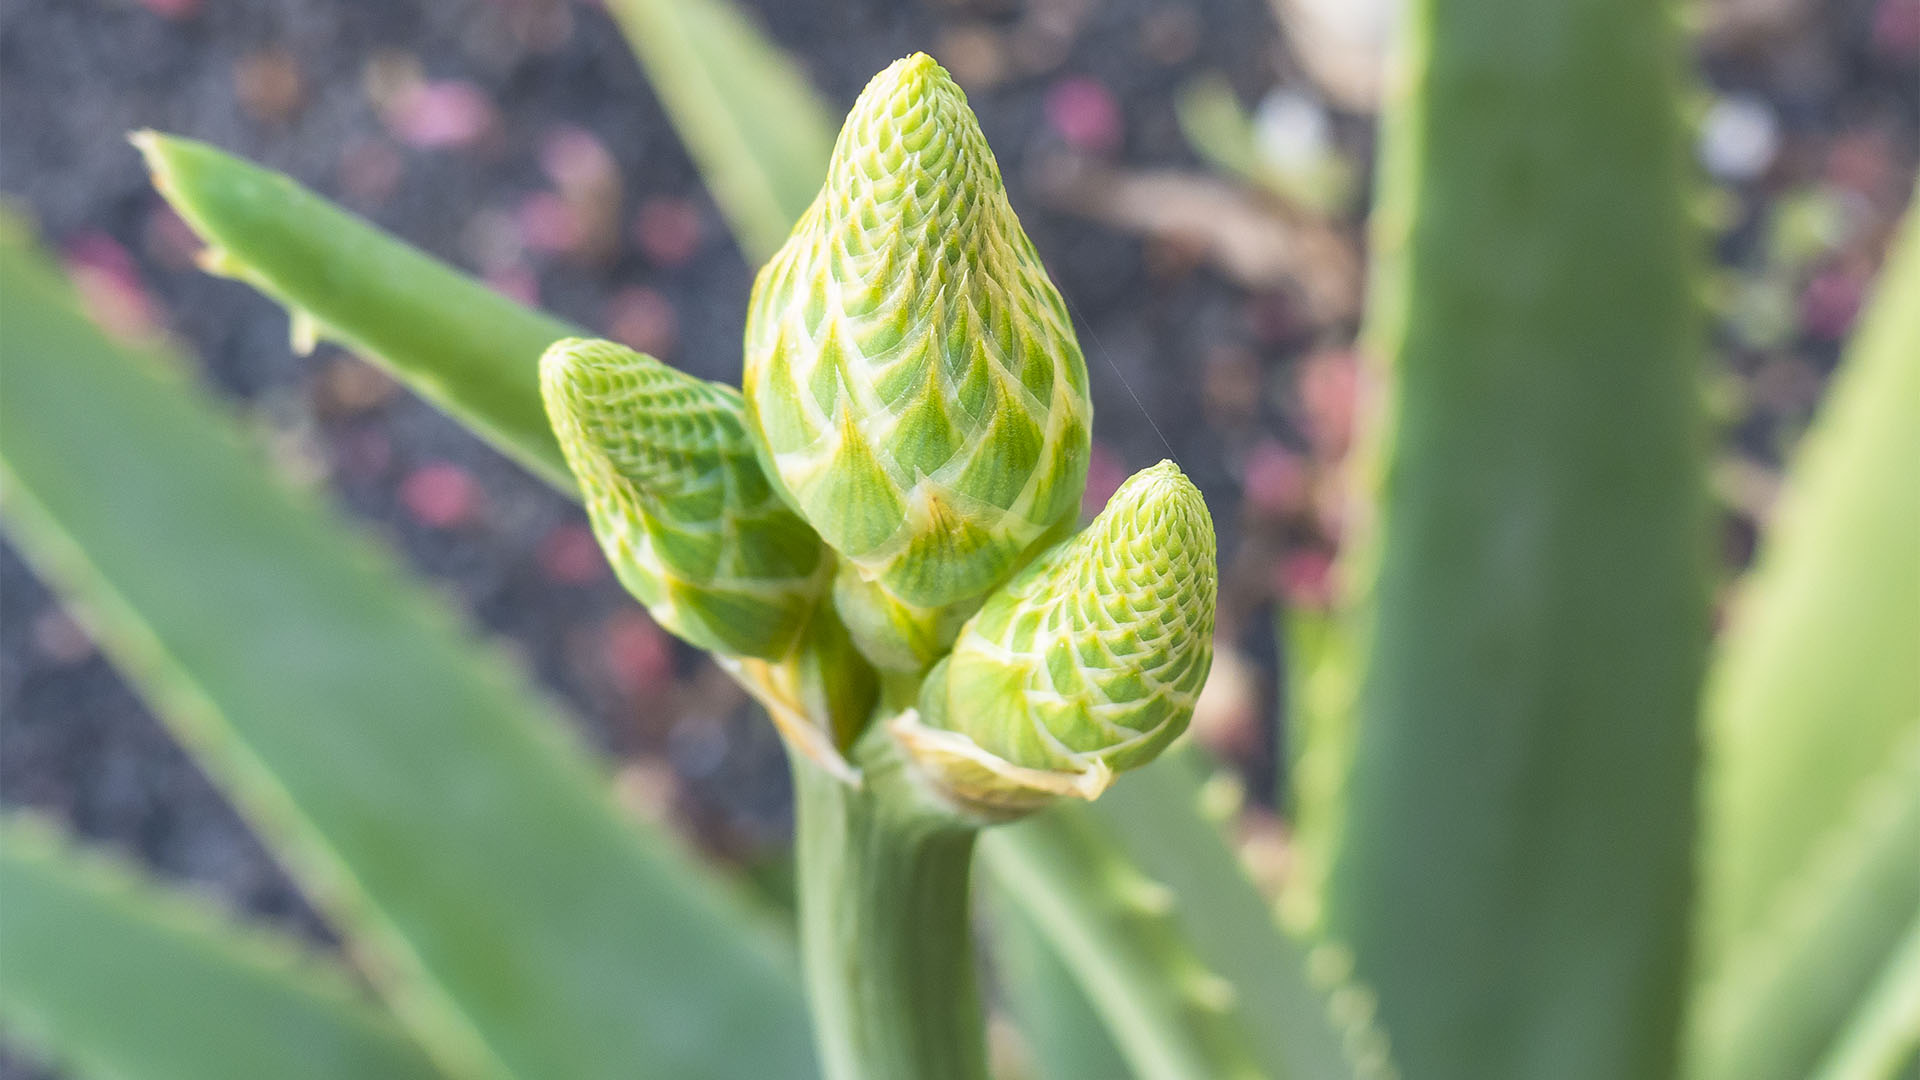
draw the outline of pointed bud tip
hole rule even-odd
[[[909,169],[925,168],[938,175],[965,176],[976,172],[999,183],[997,169],[965,94],[943,67],[925,53],[916,53],[897,61],[873,77],[862,91],[847,118],[835,152],[843,188],[851,178],[844,175],[849,168],[875,178]]]
[[[916,52],[894,62],[873,77],[859,96],[853,111],[857,113],[878,109],[882,104],[902,105],[937,94],[943,96],[949,89],[964,102],[964,97],[946,69],[925,52]]]
[[[540,381],[547,392],[585,393],[604,388],[604,382],[608,377],[647,368],[660,362],[644,354],[606,340],[581,338],[563,338],[549,346],[539,360]]]
[[[1106,518],[1177,515],[1182,518],[1196,518],[1210,521],[1203,498],[1197,488],[1172,460],[1164,459],[1156,465],[1136,472],[1117,489],[1100,516]]]

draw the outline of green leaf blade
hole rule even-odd
[[[1920,915],[1917,915],[1852,1021],[1814,1074],[1816,1080],[1896,1080],[1904,1068],[1909,1079],[1920,1066]]]
[[[89,1074],[141,1080],[339,1080],[431,1080],[442,1075],[389,1017],[355,991],[345,973],[280,936],[228,924],[188,897],[166,891],[95,855],[69,850],[44,824],[16,819],[0,828],[0,1017],[22,1038]]]
[[[1920,293],[1920,215],[1910,210],[1869,308],[1819,418],[1794,463],[1784,497],[1753,575],[1745,585],[1708,686],[1706,722],[1710,751],[1705,806],[1699,963],[1689,1065],[1691,1076],[1751,1080],[1805,1075],[1859,1002],[1920,904],[1920,631],[1920,487],[1913,482],[1913,463],[1920,460],[1920,324],[1914,319],[1913,298]]]
[[[981,855],[995,882],[1047,935],[1102,1016],[1140,1077],[1249,1075],[1318,1080],[1392,1075],[1388,1048],[1364,1015],[1335,1019],[1328,994],[1310,980],[1310,946],[1285,934],[1217,827],[1200,813],[1202,767],[1195,752],[1176,750],[1165,759],[1130,774],[1092,803],[1060,806],[982,836]]]
[[[552,485],[568,491],[573,484],[540,404],[537,364],[550,343],[580,333],[566,323],[524,307],[308,191],[286,177],[193,140],[147,131],[133,135],[160,192],[209,245],[208,268],[247,282],[288,308],[298,332],[303,323],[385,365],[396,377]]]
[[[782,245],[792,225],[811,204],[825,173],[838,125],[794,59],[775,46],[744,12],[724,0],[610,0],[607,6],[621,28],[730,225],[750,265],[758,265]]]
[[[1025,907],[997,892],[991,905],[994,915],[991,943],[999,983],[1008,1000],[1008,1008],[1030,1054],[1040,1080],[1132,1080],[1134,1074],[1111,1039],[1105,1021],[1089,1001],[1078,980]]]
[[[1670,8],[1656,0],[1424,0],[1411,6],[1401,55],[1402,90],[1385,125],[1372,336],[1386,369],[1385,412],[1370,466],[1375,532],[1359,550],[1359,715],[1328,898],[1329,931],[1352,946],[1407,1075],[1449,1080],[1662,1078],[1674,1070],[1687,948],[1697,753],[1696,702],[1708,638],[1709,544],[1696,279],[1697,237],[1687,218],[1687,150],[1680,120],[1681,45]]]
[[[605,781],[504,657],[475,651],[448,613],[319,508],[285,490],[243,446],[232,423],[152,362],[111,346],[78,314],[65,287],[14,244],[0,249],[0,379],[0,464],[12,536],[35,566],[84,609],[107,650],[277,851],[354,947],[404,1022],[448,1071],[467,1076],[745,1078],[810,1074],[812,1057],[796,982],[772,933],[728,891],[614,810]]]

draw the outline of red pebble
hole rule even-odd
[[[1044,108],[1048,123],[1068,144],[1081,151],[1105,155],[1119,148],[1124,134],[1120,107],[1110,91],[1100,81],[1087,77],[1072,77],[1056,83],[1047,92]]]
[[[1331,610],[1334,600],[1334,559],[1324,551],[1309,549],[1291,553],[1282,559],[1277,572],[1279,589],[1286,602],[1297,608],[1319,610]]]
[[[583,239],[583,230],[573,208],[558,194],[544,191],[531,194],[522,201],[515,216],[521,242],[526,249],[551,254],[568,252],[579,246]]]
[[[200,0],[138,0],[139,4],[150,12],[163,18],[172,19],[185,19],[197,14],[200,7]]]
[[[1920,57],[1920,0],[1881,0],[1874,13],[1872,36],[1874,47],[1886,57],[1911,61]]]
[[[532,270],[522,265],[515,264],[488,272],[485,276],[486,283],[497,292],[509,298],[530,306],[539,306],[539,282]]]
[[[698,252],[704,231],[701,213],[697,205],[690,200],[667,197],[654,197],[642,203],[634,221],[633,238],[640,251],[657,266],[672,266],[684,263]]]
[[[1810,281],[1801,297],[1801,318],[1804,329],[1810,334],[1829,340],[1838,340],[1846,336],[1858,313],[1864,297],[1863,283],[1855,274],[1837,268],[1822,272]]]
[[[383,204],[394,194],[403,178],[405,163],[399,150],[388,141],[379,137],[363,137],[349,144],[343,153],[339,165],[340,182],[345,192],[360,203],[371,206]]]
[[[1295,514],[1305,506],[1309,490],[1309,480],[1305,466],[1299,456],[1275,440],[1267,439],[1255,445],[1248,454],[1244,465],[1243,494],[1248,507],[1263,516],[1278,518]]]
[[[433,528],[451,528],[471,521],[479,513],[481,492],[470,474],[458,466],[448,463],[436,463],[420,467],[409,474],[402,483],[399,497],[409,513],[420,522]]]
[[[143,227],[143,243],[148,254],[169,269],[183,271],[195,268],[197,258],[204,245],[191,226],[165,201],[157,201],[148,214]]]
[[[592,531],[584,524],[562,524],[550,530],[539,544],[537,557],[542,573],[550,580],[560,584],[573,585],[588,584],[600,580],[609,569]]]
[[[1305,361],[1299,373],[1297,387],[1300,401],[1305,413],[1307,434],[1318,457],[1326,461],[1337,461],[1344,455],[1352,440],[1358,381],[1356,359],[1349,351],[1335,350],[1314,355]]]
[[[606,321],[610,337],[637,350],[658,357],[670,354],[677,339],[677,316],[671,302],[657,290],[644,286],[629,286],[617,292],[609,303]]]
[[[1088,519],[1099,513],[1128,475],[1124,461],[1106,444],[1095,441],[1091,447],[1086,485],[1083,493],[1082,516]]]
[[[583,128],[567,125],[554,130],[543,141],[540,158],[543,170],[557,187],[564,191],[583,190],[618,182],[618,167],[611,154],[597,136]]]
[[[462,79],[421,83],[406,90],[388,115],[388,123],[397,137],[411,146],[428,149],[466,146],[476,142],[492,129],[495,119],[494,106],[478,86]]]
[[[387,436],[377,430],[362,430],[347,436],[341,443],[339,453],[340,468],[349,477],[356,480],[373,480],[385,475],[392,462],[392,445]]]
[[[644,612],[627,610],[611,617],[601,628],[602,653],[610,679],[622,693],[635,696],[663,687],[670,680],[672,671],[672,649],[666,634]]]
[[[144,286],[132,255],[113,237],[102,231],[90,231],[76,235],[63,246],[64,264],[86,311],[108,334],[122,341],[136,342],[152,339],[162,329],[161,310]]]

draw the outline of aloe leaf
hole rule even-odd
[[[1896,1080],[1903,1068],[1910,1079],[1920,1068],[1920,916],[1918,914],[1853,1020],[1813,1075],[1816,1080]]]
[[[1782,887],[1760,933],[1730,953],[1722,967],[1699,986],[1691,1019],[1687,1075],[1694,1080],[1799,1080],[1807,1075],[1870,994],[1875,979],[1911,922],[1920,914],[1920,742],[1920,730],[1890,752],[1891,759],[1878,775],[1860,783],[1846,820],[1812,853],[1802,873]]]
[[[1083,986],[1138,1075],[1158,1078],[1251,1076],[1325,1078],[1389,1075],[1388,1047],[1372,1027],[1365,992],[1354,987],[1334,996],[1343,1009],[1336,1019],[1328,997],[1309,980],[1309,949],[1280,931],[1266,902],[1244,872],[1216,826],[1200,814],[1201,770],[1192,754],[1181,752],[1131,774],[1093,803],[1061,806],[983,835],[979,851],[994,880],[1041,926]]]
[[[1340,212],[1349,200],[1354,180],[1346,161],[1330,149],[1317,159],[1278,163],[1263,159],[1253,118],[1245,111],[1227,80],[1218,74],[1204,76],[1182,87],[1174,99],[1175,117],[1186,140],[1210,166],[1264,190],[1288,206],[1311,214],[1328,215]]]
[[[1709,549],[1696,277],[1698,238],[1687,217],[1687,154],[1680,114],[1681,39],[1670,6],[1657,0],[1420,0],[1412,5],[1384,133],[1372,346],[1384,363],[1384,410],[1368,469],[1374,526],[1358,557],[1359,720],[1326,909],[1331,933],[1351,945],[1406,1074],[1438,1080],[1661,1078],[1674,1070],[1687,949],[1699,687],[1708,637]]]
[[[1346,971],[1316,972],[1326,964],[1317,943],[1279,931],[1271,905],[1252,883],[1219,825],[1201,810],[1209,764],[1200,752],[1192,748],[1170,755],[1167,761],[1131,776],[1087,808],[1113,842],[1144,874],[1168,886],[1182,899],[1178,920],[1204,962],[1234,985],[1248,1015],[1255,1017],[1254,1048],[1273,1075],[1288,1077],[1370,1077],[1390,1074],[1388,1050],[1372,1020],[1369,991],[1352,983]]]
[[[11,536],[34,565],[86,614],[106,650],[263,835],[346,939],[400,1019],[450,1074],[477,1077],[782,1077],[808,1074],[812,1056],[795,977],[775,938],[738,898],[614,808],[606,781],[507,657],[475,647],[446,610],[331,515],[278,482],[241,442],[235,424],[163,367],[164,356],[114,347],[86,322],[57,276],[16,242],[0,246],[0,465]]]
[[[986,834],[980,851],[996,882],[1042,929],[1081,984],[1136,1073],[1166,1080],[1254,1080],[1267,1075],[1252,1054],[1249,1015],[1241,1011],[1235,987],[1201,961],[1172,916],[1181,897],[1131,866],[1080,805],[1060,806],[1028,821]]]
[[[339,1080],[428,1080],[441,1075],[393,1021],[353,985],[346,972],[282,936],[222,919],[210,906],[154,883],[100,854],[71,848],[46,822],[14,817],[0,828],[0,1018],[19,1038],[88,1075],[143,1080]]]
[[[1913,298],[1920,293],[1920,215],[1910,212],[1870,307],[1820,417],[1801,449],[1756,569],[1734,606],[1733,621],[1711,677],[1706,708],[1709,750],[1702,863],[1701,972],[1692,1044],[1692,1072],[1703,1077],[1799,1077],[1811,1066],[1920,904],[1920,769],[1920,629],[1920,488],[1913,483],[1913,463],[1920,460],[1920,326],[1914,319]]]
[[[839,127],[795,60],[772,43],[740,9],[725,0],[609,0],[607,7],[620,26],[729,223],[749,263],[758,264],[780,247],[792,226],[815,198]]]
[[[1287,683],[1285,749],[1288,758],[1280,764],[1291,806],[1293,832],[1281,909],[1284,924],[1298,932],[1315,932],[1324,926],[1323,900],[1332,858],[1338,849],[1345,778],[1350,763],[1356,722],[1353,699],[1355,658],[1349,626],[1337,615],[1325,611],[1300,609],[1283,612],[1278,618],[1278,633],[1284,644],[1284,673]]]
[[[1225,77],[1214,73],[1195,80],[1181,89],[1174,101],[1176,119],[1189,144],[1211,166],[1247,182],[1264,186],[1269,180],[1259,158],[1252,123]]]
[[[297,345],[322,337],[339,342],[386,366],[396,377],[552,485],[570,491],[573,484],[541,405],[537,362],[548,344],[580,332],[562,321],[522,306],[310,192],[287,177],[232,156],[201,142],[148,131],[133,136],[162,195],[210,246],[202,261],[208,270],[245,281],[289,309]]]
[[[1077,979],[1028,910],[996,890],[990,893],[994,917],[991,947],[997,980],[1012,1019],[1022,1035],[1039,1080],[1129,1080],[1135,1075],[1117,1049],[1103,1019],[1089,1000]]]

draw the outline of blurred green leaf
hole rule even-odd
[[[336,1080],[427,1080],[440,1075],[397,1025],[353,986],[346,972],[309,953],[291,939],[231,922],[187,895],[172,893],[95,853],[71,850],[45,822],[13,818],[0,828],[0,1015],[9,1030],[88,1075],[139,1080]]]
[[[1264,153],[1258,130],[1229,83],[1222,76],[1210,74],[1182,86],[1174,100],[1176,120],[1189,144],[1210,166],[1265,191],[1293,209],[1321,216],[1337,214],[1345,210],[1354,188],[1353,169],[1330,143],[1317,153],[1294,160],[1281,160]],[[1298,103],[1304,108],[1313,107],[1303,100]]]
[[[1372,1074],[1386,1067],[1387,1047],[1370,1028],[1368,1010],[1350,993],[1341,998],[1351,1013],[1335,1020],[1327,997],[1309,981],[1309,950],[1280,930],[1270,909],[1215,826],[1200,813],[1202,767],[1195,752],[1177,752],[1126,777],[1092,804],[1058,806],[1029,820],[990,831],[980,841],[984,866],[1044,930],[1083,985],[1139,1076],[1149,1077],[1256,1075],[1323,1079]]]
[[[65,285],[18,241],[0,246],[0,466],[12,538],[40,571],[85,612],[104,647],[258,828],[341,932],[402,1021],[449,1072],[462,1076],[752,1078],[806,1076],[813,1060],[796,980],[771,930],[697,866],[615,811],[606,782],[507,656],[475,647],[443,607],[328,513],[282,486],[242,444],[232,423],[164,367],[163,356],[114,347],[79,314]]]
[[[1331,862],[1338,849],[1345,778],[1350,764],[1355,725],[1354,704],[1355,661],[1351,629],[1341,618],[1322,610],[1290,609],[1278,615],[1278,636],[1284,644],[1282,666],[1287,683],[1285,746],[1288,759],[1281,763],[1293,826],[1287,875],[1281,908],[1286,926],[1298,932],[1316,932],[1324,926],[1323,900]]]
[[[1175,114],[1182,133],[1196,152],[1215,168],[1254,184],[1264,186],[1267,181],[1263,174],[1265,167],[1258,155],[1251,123],[1231,85],[1218,74],[1194,80],[1182,88],[1175,99]]]
[[[192,140],[143,131],[134,136],[160,192],[210,246],[203,263],[212,272],[247,282],[287,308],[294,322],[294,336],[333,339],[386,366],[396,377],[552,485],[571,492],[573,485],[539,398],[537,363],[546,345],[581,332],[561,321],[519,305],[434,258],[391,237],[281,175]]]
[[[1819,419],[1802,446],[1755,572],[1744,585],[1709,685],[1706,709],[1709,750],[1702,863],[1701,974],[1691,1065],[1697,1076],[1746,1080],[1805,1076],[1920,908],[1920,577],[1920,487],[1913,479],[1920,453],[1920,325],[1913,308],[1920,291],[1920,213],[1910,212],[1877,291]]]
[[[824,176],[838,126],[834,111],[821,101],[797,61],[771,42],[740,8],[724,0],[608,0],[607,8],[616,19],[730,225],[750,265],[756,266],[780,247],[794,223],[812,203]]]
[[[1309,944],[1278,930],[1272,908],[1251,881],[1223,831],[1232,824],[1212,822],[1202,811],[1204,779],[1212,766],[1198,749],[1170,752],[1162,762],[1130,775],[1087,808],[1133,865],[1183,898],[1177,917],[1200,957],[1233,984],[1255,1022],[1253,1036],[1256,1053],[1275,1076],[1328,1078],[1371,1073],[1383,1065],[1386,1055],[1371,1028],[1368,1008],[1352,1009],[1354,987],[1344,986],[1344,971],[1331,973],[1335,1000],[1309,980]]]
[[[1117,1049],[1103,1020],[1040,926],[1023,906],[996,891],[989,892],[994,918],[989,942],[1001,990],[1032,1058],[1038,1080],[1130,1080],[1135,1075]]]
[[[1374,531],[1357,545],[1359,717],[1326,910],[1330,933],[1353,946],[1359,980],[1375,989],[1399,1066],[1427,1080],[1658,1080],[1674,1071],[1689,925],[1699,683],[1708,639],[1709,539],[1696,268],[1701,241],[1688,219],[1688,146],[1681,122],[1681,38],[1671,7],[1654,0],[1423,0],[1411,5],[1385,128],[1375,238],[1372,351],[1385,362],[1382,424],[1362,458]]]
[[[1920,914],[1916,917],[1852,1020],[1814,1075],[1815,1080],[1895,1080],[1920,1074]]]
[[[1253,1080],[1268,1075],[1255,1060],[1250,1040],[1256,1014],[1236,997],[1236,988],[1203,963],[1172,914],[1185,897],[1134,870],[1081,805],[1058,806],[1033,819],[991,831],[981,838],[980,853],[995,882],[1042,930],[1069,969],[1073,971],[1135,1073],[1160,1080]]]

